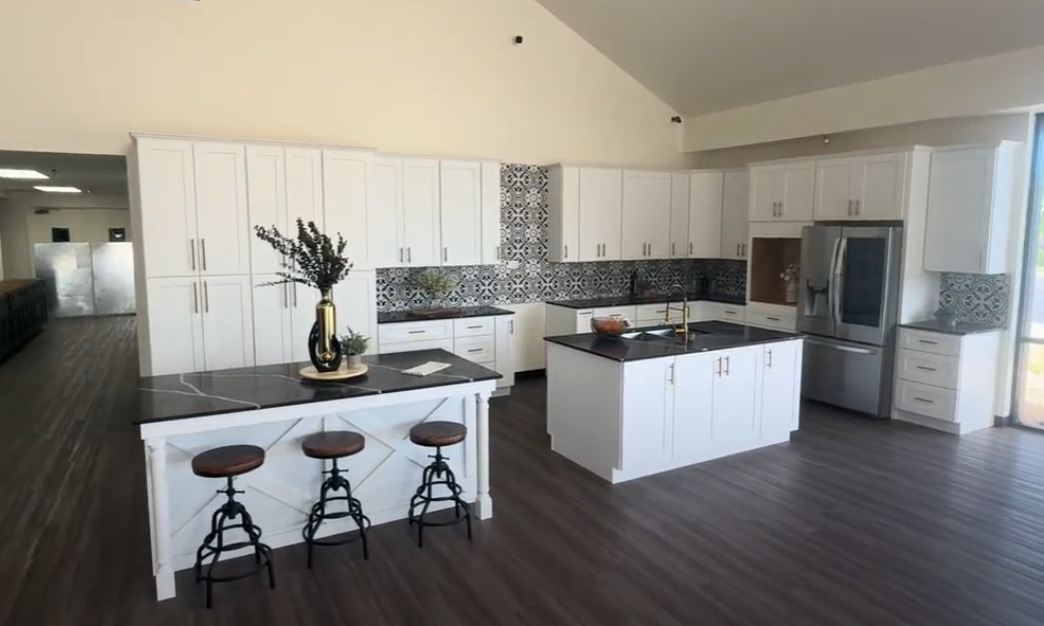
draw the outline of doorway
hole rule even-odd
[[[1044,430],[1044,218],[1044,129],[1044,114],[1039,114],[1036,119],[1029,209],[1027,213],[1027,226],[1024,250],[1021,310],[1019,314],[1016,381],[1013,405],[1013,418],[1017,424]]]

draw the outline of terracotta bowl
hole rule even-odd
[[[591,319],[591,325],[592,331],[599,335],[608,336],[618,336],[627,331],[630,327],[629,321],[620,317],[596,317]]]

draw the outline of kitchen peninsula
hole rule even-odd
[[[450,465],[479,519],[490,519],[488,401],[500,374],[439,349],[363,357],[370,370],[365,376],[336,383],[314,383],[300,380],[299,371],[304,364],[288,364],[142,378],[139,385],[139,428],[145,451],[153,568],[159,600],[176,595],[174,572],[192,567],[197,548],[209,529],[210,516],[219,504],[216,481],[195,476],[189,466],[194,455],[217,446],[248,443],[266,449],[265,465],[237,479],[236,488],[245,490],[241,498],[272,548],[302,542],[302,528],[322,482],[322,463],[301,454],[300,439],[315,432],[350,429],[366,436],[365,450],[341,462],[354,491],[373,525],[405,518],[429,451],[411,444],[407,433],[416,423],[432,420],[465,423],[469,433],[463,444],[445,449]],[[424,377],[405,375],[402,371],[428,361],[448,362],[452,367]],[[325,522],[317,537],[346,532],[352,528],[350,519]]]
[[[690,322],[688,336],[678,336],[673,326],[653,327],[612,338],[589,333],[547,337],[547,417],[552,450],[613,484],[765,446],[786,442],[798,427],[803,339],[795,334],[722,322]]]

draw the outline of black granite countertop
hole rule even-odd
[[[196,417],[391,393],[502,378],[501,374],[442,350],[426,350],[411,352],[365,356],[363,360],[370,368],[366,375],[341,382],[314,382],[301,379],[299,372],[307,363],[288,364],[141,378],[138,391],[139,409],[135,425]],[[437,361],[452,364],[450,368],[422,377],[406,375],[400,372],[428,361]]]
[[[932,319],[900,324],[900,327],[927,331],[960,336],[993,332],[998,332],[1005,329],[984,325],[965,322],[959,322],[954,326],[945,325],[935,319]]]
[[[686,342],[676,339],[660,338],[645,340],[605,337],[591,333],[544,338],[545,341],[582,351],[605,358],[623,362],[677,356],[685,354],[731,349],[751,345],[798,339],[803,335],[723,322],[693,322],[688,327],[697,334]],[[656,329],[669,327],[661,326]]]
[[[655,304],[679,301],[677,295],[669,296],[662,294],[649,294],[651,295],[635,296],[626,295],[618,296],[608,296],[586,299],[551,301],[546,301],[547,304],[577,309],[597,308],[619,306],[626,306],[646,304]],[[687,295],[688,302],[709,301],[742,306],[746,304],[746,297],[727,294],[701,293]]]
[[[435,318],[418,317],[411,315],[409,311],[397,311],[378,313],[377,319],[379,324],[406,322],[429,321],[439,319],[451,319],[494,316],[511,315],[515,312],[491,306],[463,307],[458,314],[442,316]]]

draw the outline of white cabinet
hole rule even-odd
[[[151,365],[151,372],[143,368],[143,375],[162,375],[203,370],[205,365],[199,280],[194,277],[182,278],[152,278],[147,281],[148,295],[147,308],[151,362],[142,365]]]
[[[405,252],[401,243],[400,226],[402,219],[402,193],[403,159],[376,155],[367,162],[366,188],[367,196],[367,234],[369,255],[372,265],[376,267],[393,267],[405,264]]]
[[[253,280],[253,325],[257,331],[254,338],[255,364],[259,366],[287,363],[293,360],[293,345],[294,339],[291,326],[292,304],[292,297],[289,284],[273,285],[263,284],[278,280],[278,276],[274,275],[254,275]]]
[[[254,336],[251,280],[249,276],[218,276],[202,278],[202,308],[204,339],[204,352],[205,370],[216,370],[254,366]]]
[[[672,431],[674,416],[674,399],[672,377],[676,359],[652,359],[628,363],[623,369],[622,384],[622,413],[632,418],[622,421],[619,449],[619,467],[628,472],[643,474],[650,473],[669,463],[673,452]],[[640,414],[642,419],[635,419]]]
[[[747,253],[749,228],[748,211],[748,203],[750,179],[747,170],[725,172],[723,177],[720,257],[727,259],[746,259]]]
[[[579,167],[560,165],[549,168],[548,178],[548,260],[554,262],[574,262],[580,260],[579,253],[580,224],[579,207],[580,186]]]
[[[790,432],[798,428],[800,401],[800,378],[803,353],[801,341],[783,341],[764,345],[761,361],[760,408],[759,424],[762,436]]]
[[[227,275],[248,273],[250,269],[250,235],[247,204],[245,152],[244,145],[213,142],[193,142],[193,156],[195,176],[197,228],[199,240],[199,254],[198,265],[203,275]]]
[[[296,223],[299,219],[306,225],[313,221],[321,232],[325,232],[325,226],[323,200],[323,177],[322,152],[318,149],[295,147],[287,147],[285,151],[286,157],[286,171],[287,215],[289,223],[296,232]]]
[[[620,258],[626,260],[661,259],[670,257],[672,192],[671,188],[672,180],[671,174],[658,172],[624,171],[622,177],[622,241]],[[604,250],[611,250],[611,246],[603,241]]]
[[[713,402],[707,400],[713,398],[714,380],[713,376],[714,366],[718,357],[714,352],[681,356],[674,359],[670,375],[673,406],[671,441],[672,445],[671,453],[672,459],[678,462],[698,462],[702,456],[712,448],[711,443],[714,437],[713,422]]]
[[[326,233],[333,238],[339,233],[346,241],[346,250],[355,270],[371,269],[375,267],[370,253],[368,232],[370,228],[368,207],[367,174],[370,153],[358,150],[326,149],[322,151],[324,220]],[[255,255],[254,272],[258,271]],[[254,208],[251,202],[252,221]]]
[[[502,257],[501,242],[501,164],[497,162],[481,162],[481,194],[480,198],[482,219],[482,255],[481,262],[486,265],[499,263]]]
[[[579,174],[579,261],[621,260],[622,180],[622,170],[595,168],[581,168]]]
[[[441,264],[439,197],[439,160],[410,157],[376,156],[368,163],[367,190],[369,202],[369,250],[374,265],[380,267],[407,266],[433,266]]]
[[[742,449],[758,438],[757,410],[758,396],[750,391],[756,388],[760,345],[722,352],[715,354],[714,371],[712,378],[712,430],[715,434],[712,444],[715,449],[734,450]]]
[[[751,166],[750,170],[751,182],[749,217],[751,221],[811,221],[813,213],[814,184],[816,173],[816,162],[806,161],[783,164]]]
[[[739,238],[746,242],[746,216],[745,173],[736,172],[730,173],[730,211],[738,208],[737,215],[730,215],[729,233],[723,229],[723,193],[724,177],[721,172],[696,172],[689,175],[688,222],[685,231],[687,235],[687,256],[691,258],[717,258],[730,249],[729,245],[723,243],[725,236],[739,244]]]
[[[707,319],[735,323],[744,323],[746,316],[746,307],[743,305],[734,305],[716,302],[700,302],[703,313]]]
[[[670,258],[686,258],[692,256],[692,246],[689,239],[690,221],[690,175],[682,173],[672,173],[671,178],[670,235]],[[720,220],[720,201],[718,215]]]
[[[481,164],[476,161],[459,161],[441,160],[440,165],[440,190],[442,257],[440,262],[444,265],[473,265],[482,263],[482,179]]]
[[[886,154],[819,160],[816,171],[815,218],[825,220],[898,220],[903,218],[907,171],[909,163],[909,153],[892,153]]]
[[[377,336],[378,332],[376,302],[376,272],[352,270],[346,279],[333,288],[333,300],[336,307],[337,327],[338,336],[346,335],[349,329],[371,338],[366,354],[377,354],[378,343]],[[311,316],[314,318],[314,309]]]
[[[924,257],[924,269],[930,271],[988,274],[1003,273],[1011,270],[1008,256],[1013,206],[1015,144],[1006,142],[1001,145],[939,150],[931,155]]]
[[[515,373],[517,369],[515,354],[516,354],[515,316],[511,315],[495,316],[495,359],[493,369],[504,376],[497,383],[497,388],[511,387],[514,383]]]

